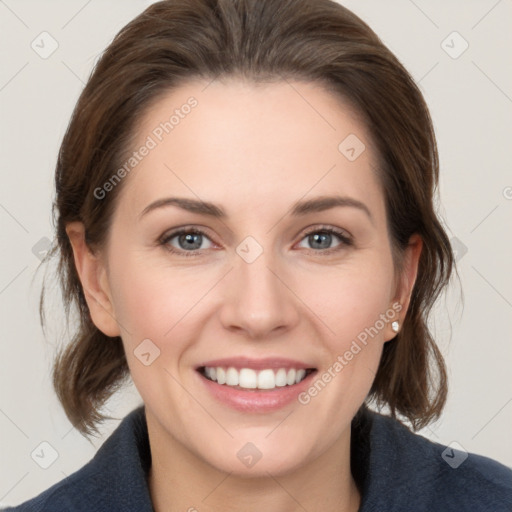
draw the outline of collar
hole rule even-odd
[[[363,404],[353,419],[351,426],[351,470],[361,495],[360,512],[379,512],[383,510],[426,512],[431,510],[458,511],[462,510],[503,512],[511,510],[512,496],[512,470],[489,458],[473,454],[455,471],[444,457],[448,449],[450,457],[454,457],[454,450],[412,432],[397,420],[370,410]],[[144,404],[129,413],[102,445],[92,460],[79,470],[30,501],[30,510],[45,510],[83,512],[154,512],[148,486],[148,474],[152,463]],[[457,452],[461,455],[468,456],[465,452]]]

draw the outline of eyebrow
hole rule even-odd
[[[308,213],[321,212],[336,207],[351,207],[356,208],[365,213],[373,223],[373,217],[368,207],[360,201],[350,197],[342,196],[321,196],[313,199],[297,202],[292,206],[291,215],[295,217],[310,214]],[[222,207],[213,203],[189,198],[170,197],[157,200],[146,206],[139,216],[139,219],[150,212],[160,208],[171,206],[176,206],[182,209],[193,213],[210,216],[214,218],[223,219],[228,217]]]

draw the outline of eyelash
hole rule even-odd
[[[178,236],[185,234],[197,234],[205,236],[209,239],[207,233],[202,230],[195,228],[189,228],[185,227],[173,232],[164,235],[158,240],[158,244],[162,246],[171,253],[187,257],[194,257],[201,256],[201,250],[192,250],[190,251],[178,250],[169,245],[169,241]],[[353,246],[353,239],[343,231],[335,228],[321,226],[319,227],[315,227],[303,234],[301,241],[305,238],[312,234],[318,233],[327,234],[333,234],[337,236],[341,242],[338,246],[324,250],[310,249],[308,250],[318,253],[322,253],[327,256],[342,249],[344,247]]]

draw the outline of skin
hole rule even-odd
[[[395,274],[385,211],[384,194],[375,172],[376,160],[366,128],[348,105],[316,83],[278,82],[258,86],[236,79],[211,82],[191,81],[160,99],[139,122],[134,150],[140,147],[155,128],[193,95],[199,103],[124,179],[106,245],[94,255],[85,244],[81,222],[67,225],[75,261],[95,326],[109,336],[121,336],[134,382],[145,404],[152,458],[149,486],[155,510],[248,511],[357,511],[361,498],[350,471],[350,422],[371,388],[384,344],[395,336],[389,321],[325,388],[305,406],[295,402],[275,412],[264,414],[238,412],[218,402],[206,392],[194,366],[210,359],[243,355],[256,358],[279,356],[310,362],[322,374],[349,348],[353,340],[398,301],[403,308],[396,318],[402,324],[416,276],[422,241],[413,235],[404,255],[404,272]],[[368,206],[371,219],[360,209],[344,206],[293,218],[288,212],[297,200],[336,194],[354,198]],[[215,202],[229,215],[221,220],[168,205],[139,217],[149,203],[170,195]],[[175,237],[162,246],[157,241],[164,234],[184,225],[203,229],[206,233],[194,258],[182,255],[189,249]],[[353,238],[353,245],[346,245],[334,235],[324,243],[332,252],[305,235],[306,228],[338,227]],[[353,133],[366,145],[366,150],[352,163],[338,149],[339,143]],[[264,251],[256,260],[248,264],[235,250],[248,235],[254,238]],[[149,339],[160,349],[160,356],[146,367],[133,353],[143,339]],[[236,454],[248,441],[257,446],[263,456],[251,469],[242,464]],[[170,253],[169,246],[182,253]]]

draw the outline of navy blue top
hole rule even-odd
[[[351,470],[361,494],[360,512],[386,511],[403,512],[462,512],[512,512],[512,470],[490,458],[451,449],[413,433],[397,420],[374,412],[363,405],[352,422],[351,455]],[[140,406],[127,415],[101,447],[91,461],[77,471],[30,500],[18,506],[5,509],[12,512],[154,512],[147,483],[147,477],[151,462],[151,457],[144,406]]]

